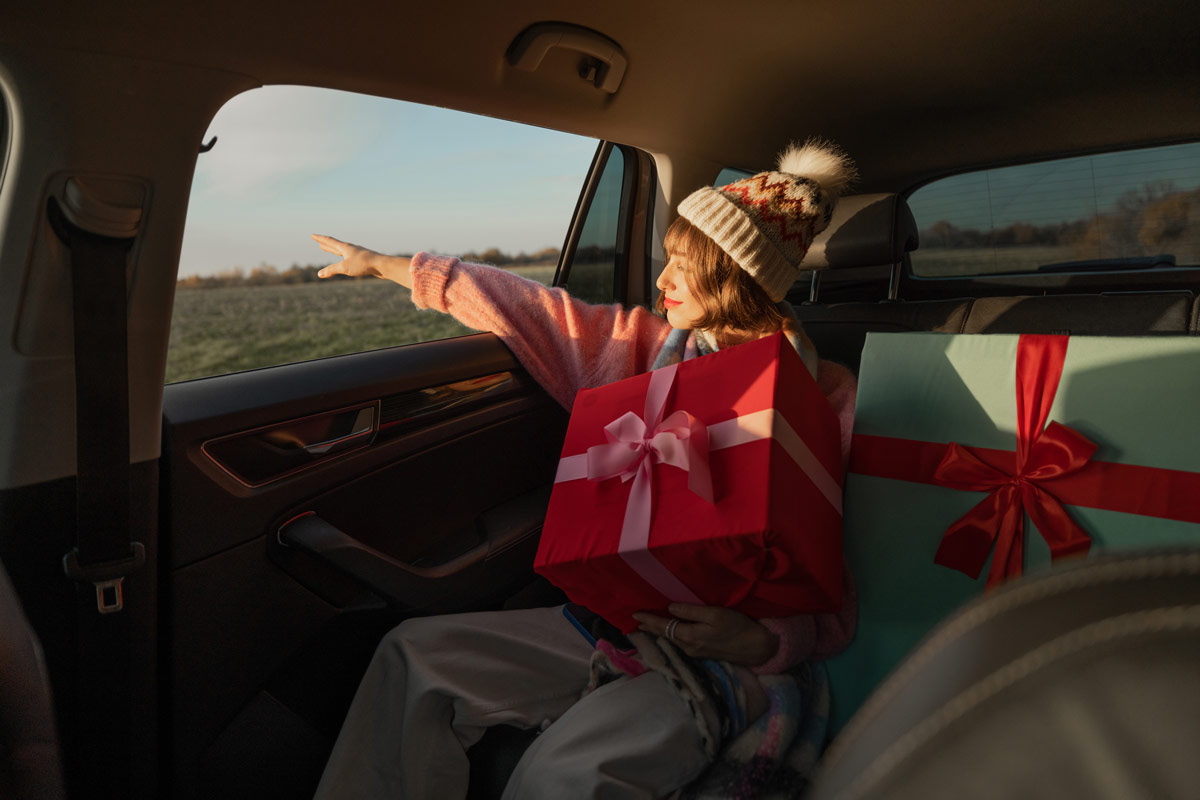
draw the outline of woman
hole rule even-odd
[[[504,797],[659,797],[696,779],[711,760],[715,743],[697,727],[697,709],[682,700],[678,683],[632,656],[615,681],[589,688],[594,649],[558,608],[442,616],[407,621],[385,636],[361,684],[318,789],[318,798],[462,798],[467,790],[467,750],[490,725],[505,724],[543,729],[516,768]],[[467,326],[496,333],[546,391],[569,409],[576,392],[784,330],[839,415],[844,453],[848,449],[855,383],[846,369],[821,360],[783,299],[814,236],[828,225],[836,199],[854,173],[848,159],[829,144],[811,143],[785,151],[777,168],[718,188],[702,188],[684,200],[664,242],[668,261],[657,282],[659,317],[644,309],[589,305],[508,272],[422,253],[410,259],[385,255],[325,236],[313,236],[322,249],[342,258],[318,274],[384,277],[411,289],[416,306],[450,313]],[[667,637],[692,658],[726,661],[725,681],[751,721],[767,706],[758,676],[782,672],[806,660],[825,657],[843,649],[853,631],[856,604],[848,581],[841,613],[755,620],[728,608],[673,604],[671,619],[638,614],[644,633]]]

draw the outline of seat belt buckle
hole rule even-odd
[[[94,582],[98,613],[103,614],[115,613],[123,610],[123,591],[122,587],[124,576],[113,579]]]
[[[84,565],[80,563],[78,548],[74,548],[63,557],[64,571],[69,578],[79,583],[91,583],[95,586],[97,610],[100,614],[108,614],[120,612],[123,608],[123,579],[138,569],[145,563],[145,548],[141,542],[130,542],[130,555],[126,558]]]

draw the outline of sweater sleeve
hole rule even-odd
[[[853,638],[857,622],[857,594],[848,566],[843,563],[843,600],[841,609],[837,613],[800,615],[784,618],[766,618],[759,621],[779,637],[779,646],[775,655],[752,670],[759,674],[779,674],[806,660],[828,658],[842,651]],[[839,420],[841,432],[843,469],[848,462],[857,385],[854,375],[845,367],[826,361],[820,361],[817,378],[818,384],[830,402]]]
[[[470,328],[495,333],[510,349],[535,380],[564,407],[570,408],[579,389],[602,385],[647,371],[670,331],[669,323],[638,306],[628,311],[620,305],[591,305],[571,297],[563,289],[549,288],[505,270],[462,262],[457,259],[420,253],[411,260],[412,296],[416,306],[448,313]]]

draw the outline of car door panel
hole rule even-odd
[[[527,583],[565,425],[566,413],[532,381],[497,338],[484,334],[171,385],[164,391],[164,468],[161,540],[168,569],[166,667],[172,721],[172,774],[175,787],[193,786],[202,769],[212,770],[214,745],[223,753],[249,714],[262,713],[264,691],[274,698],[280,675],[319,672],[337,659],[324,644],[359,617],[378,621],[362,639],[369,639],[403,616],[498,606],[505,596]],[[370,432],[351,449],[326,454],[254,486],[214,460],[212,443],[244,437],[243,450],[266,452],[279,445],[287,458],[307,443],[277,435],[329,430],[324,421],[364,408],[377,409]],[[324,720],[316,728],[339,722],[327,701],[300,697],[298,716]],[[344,697],[363,665],[336,666],[342,677],[329,694]],[[351,413],[357,425],[333,431],[333,440],[361,433],[362,417]],[[359,660],[370,653],[365,642],[353,643]],[[229,781],[207,775],[205,785],[228,785]]]

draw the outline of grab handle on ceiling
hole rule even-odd
[[[627,60],[621,48],[616,42],[597,32],[581,26],[564,23],[538,23],[526,29],[514,40],[507,55],[508,61],[513,67],[527,71],[535,71],[551,48],[558,47],[579,52],[588,57],[581,68],[580,75],[591,80],[597,88],[608,93],[615,93],[620,85],[626,70]]]

